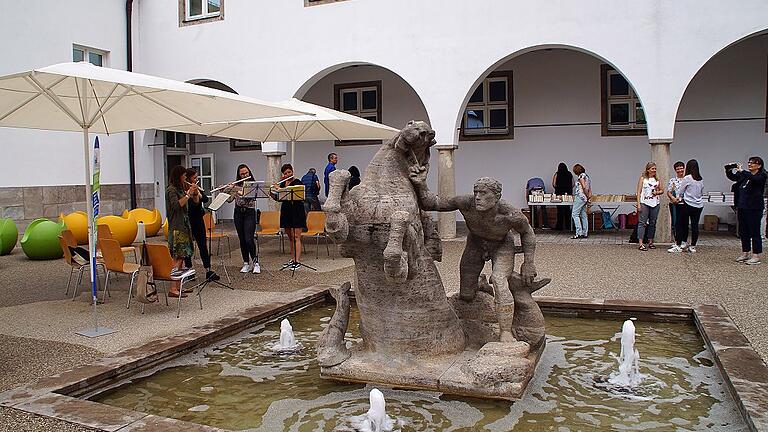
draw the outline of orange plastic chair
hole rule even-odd
[[[140,267],[138,263],[126,263],[124,254],[118,241],[111,239],[102,238],[97,242],[101,250],[106,270],[106,279],[103,300],[109,294],[108,290],[110,273],[114,272],[126,274],[131,274],[128,296],[128,308],[130,305],[130,300],[132,293],[133,286],[135,278]]]
[[[64,260],[71,268],[66,290],[65,295],[68,295],[69,288],[71,284],[72,275],[76,271],[78,271],[78,278],[75,289],[73,293],[73,301],[76,297],[79,285],[82,281],[82,277],[85,270],[90,268],[90,262],[82,263],[74,259],[71,250],[79,246],[75,234],[70,230],[64,229],[59,236],[60,246],[62,250]],[[97,271],[99,266],[105,267],[103,261],[100,257],[97,257]]]
[[[307,226],[307,231],[301,234],[302,237],[316,237],[316,259],[319,259],[319,241],[320,237],[324,237],[328,256],[330,256],[330,250],[328,243],[329,238],[325,231],[326,214],[321,211],[308,211],[306,220]]]
[[[116,240],[113,236],[111,230],[108,225],[104,224],[98,224],[97,227],[97,242],[103,239]],[[138,263],[138,254],[135,246],[121,246],[122,253],[133,253],[135,262]]]
[[[195,274],[194,270],[189,270],[180,274],[174,274],[175,264],[168,247],[166,244],[148,244],[145,245],[148,259],[153,270],[153,278],[155,282],[161,280],[169,283],[173,281],[180,281],[180,294],[178,298],[177,319],[180,315],[180,311],[184,282],[191,279]],[[200,293],[198,292],[198,298],[200,302],[200,307],[202,311],[202,302]],[[168,290],[166,288],[166,305],[168,301],[167,296]]]
[[[284,253],[283,234],[280,227],[280,211],[266,211],[261,213],[259,224],[261,229],[255,233],[258,248],[259,244],[259,236],[279,236],[280,240],[280,251]]]
[[[215,239],[217,240],[217,255],[219,255],[219,252],[221,241],[224,237],[227,241],[229,256],[231,259],[231,250],[230,237],[228,234],[224,234],[222,229],[216,233],[216,225],[211,213],[206,213],[203,217],[206,233],[207,238],[212,240]]]

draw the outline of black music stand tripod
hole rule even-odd
[[[297,190],[289,188],[275,190],[277,197],[277,201],[281,202],[284,201],[300,201],[302,204],[302,210],[303,212],[304,190]],[[292,261],[283,265],[280,270],[290,269],[292,273],[291,276],[293,277],[297,269],[303,267],[311,270],[317,272],[317,269],[308,265],[302,263],[297,260],[297,249],[295,243],[289,237],[289,241],[293,243],[291,246],[293,249]]]

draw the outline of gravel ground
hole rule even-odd
[[[289,272],[277,270],[290,256],[278,253],[276,240],[262,244],[262,275],[240,274],[239,251],[233,250],[232,258],[227,257],[226,262],[236,290],[214,287],[206,289],[203,312],[186,299],[180,320],[175,318],[175,309],[150,304],[142,317],[135,306],[129,312],[125,308],[128,280],[127,276],[111,283],[112,298],[99,308],[106,325],[118,330],[117,334],[91,340],[75,335],[74,331],[87,327],[89,314],[88,295],[84,293],[74,302],[67,300],[64,293],[68,268],[62,261],[28,261],[18,249],[11,256],[0,257],[0,318],[0,341],[0,389],[10,388],[33,379],[62,371],[109,353],[144,343],[157,337],[180,332],[189,327],[250,306],[277,298],[282,293],[319,283],[337,283],[355,279],[351,259],[316,257],[311,250],[303,260],[321,271],[300,270],[292,277]],[[765,361],[768,356],[768,324],[763,305],[768,304],[768,264],[750,267],[732,262],[738,251],[735,247],[701,247],[696,254],[670,255],[663,248],[641,253],[633,245],[572,245],[538,244],[536,265],[540,277],[552,277],[552,283],[536,294],[543,296],[588,297],[722,304]],[[0,407],[0,431],[40,431],[44,430],[81,431],[86,429]],[[464,245],[463,241],[444,242],[444,260],[438,265],[447,293],[458,291],[458,264]]]

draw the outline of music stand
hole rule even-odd
[[[267,189],[265,189],[266,182],[263,180],[258,180],[254,181],[247,181],[243,183],[243,198],[251,195],[256,199],[272,198],[271,197]],[[256,235],[256,249],[257,247],[256,255],[257,261],[260,254],[260,245],[258,239],[258,235]],[[274,275],[266,266],[261,268],[271,276],[274,277]],[[259,211],[257,207],[257,216]]]
[[[274,196],[278,202],[289,201],[298,201],[302,202],[302,211],[304,211],[303,203],[305,196],[305,185],[297,185],[295,186],[289,186],[273,190]],[[280,271],[290,268],[292,273],[292,278],[294,275],[296,270],[301,267],[304,267],[317,272],[317,269],[308,265],[302,263],[297,260],[297,249],[294,241],[292,245],[293,251],[292,262],[282,266]]]
[[[209,277],[206,280],[195,286],[192,289],[199,287],[200,288],[197,293],[202,308],[201,294],[204,289],[210,282],[229,289],[234,290],[234,287],[230,285],[232,282],[222,256],[219,252],[217,255],[220,267],[221,266],[229,284],[224,283],[219,280],[214,280]],[[208,208],[212,213],[211,217],[213,218],[215,214],[227,200],[231,195],[221,192],[212,201]],[[212,250],[212,237],[214,225],[212,221],[209,228],[206,229],[208,245],[209,258]]]

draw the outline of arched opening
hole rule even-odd
[[[543,179],[547,193],[553,192],[552,179],[559,162],[565,162],[570,169],[575,163],[583,164],[592,180],[594,192],[600,194],[634,194],[638,172],[649,158],[647,133],[642,102],[633,85],[618,68],[596,54],[572,46],[552,45],[528,48],[496,62],[469,87],[456,121],[456,138],[460,146],[455,157],[457,193],[471,193],[473,181],[482,176],[494,176],[503,183],[505,199],[520,208],[527,208],[526,182],[534,177]]]
[[[168,174],[173,167],[179,165],[195,168],[198,172],[200,184],[204,190],[209,191],[216,186],[234,180],[236,166],[245,162],[257,178],[264,178],[265,169],[261,152],[261,143],[257,142],[160,130],[147,130],[145,134],[144,142],[153,149],[155,164],[156,192],[157,208],[165,209],[164,195]],[[237,94],[239,93],[226,84],[212,79],[188,79],[189,83]],[[232,206],[224,206],[218,216],[229,220],[232,216]]]
[[[420,97],[411,85],[395,72],[384,67],[364,62],[350,62],[331,66],[315,74],[298,88],[293,97],[312,103],[352,114],[400,129],[410,120],[423,120],[429,122],[428,113]],[[297,143],[296,160],[296,171],[303,174],[313,166],[320,174],[327,163],[327,155],[332,152],[339,154],[339,167],[357,166],[362,174],[382,141],[360,141],[356,142],[338,141]]]
[[[723,167],[726,163],[740,161],[745,165],[748,157],[758,155],[765,158],[768,150],[768,122],[765,117],[768,104],[768,29],[742,39],[722,49],[707,61],[698,71],[686,88],[677,111],[673,143],[670,147],[671,161],[686,161],[693,158],[698,160],[707,191],[719,197],[718,192],[729,193],[732,183],[724,176]],[[722,223],[735,224],[735,216],[727,206],[705,205],[704,214],[717,215]]]

